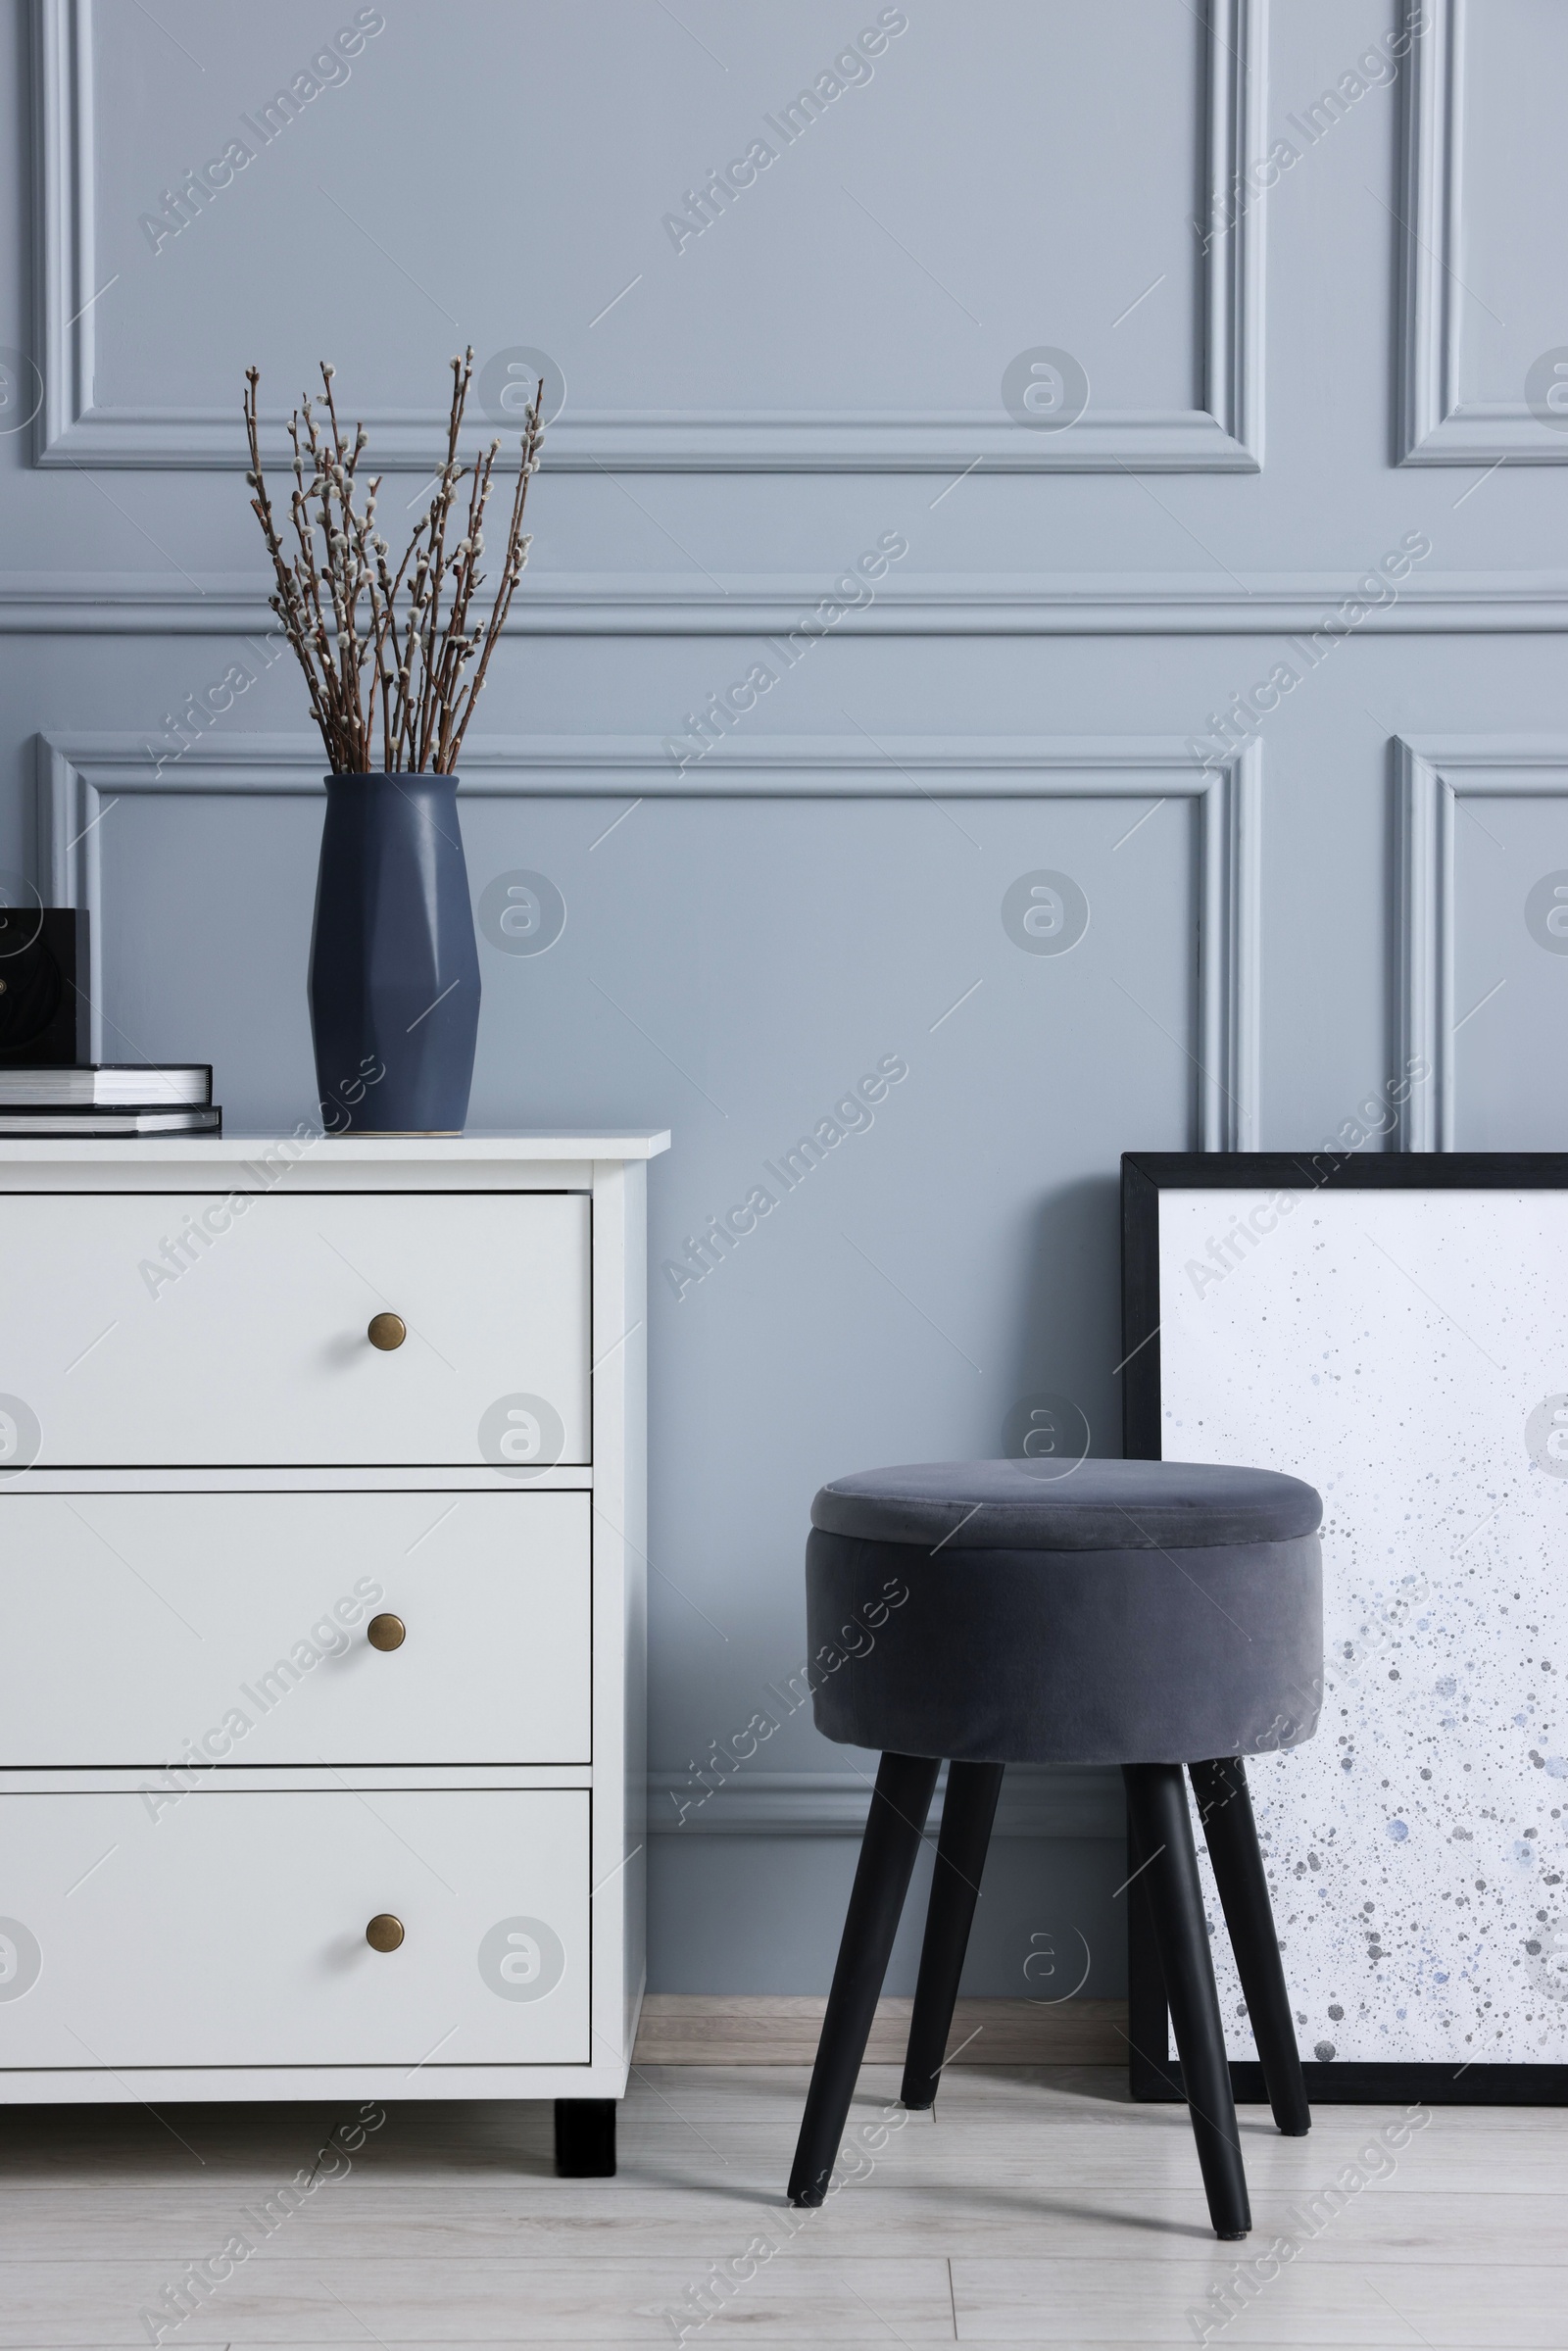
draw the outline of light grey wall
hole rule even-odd
[[[814,1486],[859,1464],[1003,1450],[1032,1396],[1066,1397],[1102,1452],[1118,1450],[1115,1168],[1121,1149],[1316,1145],[1418,1049],[1436,1063],[1404,1140],[1568,1147],[1558,1045],[1568,961],[1526,928],[1527,891],[1568,861],[1568,719],[1563,710],[1568,436],[1543,403],[1568,326],[1558,256],[1568,24],[1545,0],[1429,0],[1396,69],[1395,0],[1251,1],[1124,0],[907,0],[885,46],[789,145],[765,124],[880,16],[876,5],[385,0],[382,25],[269,143],[242,128],[356,14],[303,0],[6,0],[0,419],[1,859],[95,912],[106,1055],[210,1057],[232,1123],[294,1122],[313,1106],[304,990],[321,768],[289,661],[268,665],[262,555],[237,469],[240,370],[255,359],[274,412],[330,357],[345,407],[369,418],[395,513],[421,491],[448,353],[548,353],[567,391],[534,499],[535,557],[466,762],[465,826],[474,889],[514,867],[547,872],[569,909],[560,943],[535,959],[486,947],[476,1122],[668,1121],[676,1149],[653,1170],[654,1264],[669,1259],[886,1055],[908,1073],[715,1271],[653,1293],[653,1981],[660,1989],[816,1989],[827,1980],[869,1760],[827,1747],[798,1710],[701,1805],[696,1779],[802,1663],[801,1546]],[[1030,1951],[1092,1949],[1094,1990],[1120,1981],[1115,1789],[1083,1775],[1013,1790],[969,1979],[990,1992],[1051,1988]],[[1042,869],[1073,877],[1091,920],[1068,955],[1023,953],[1001,917],[1008,885]],[[1009,364],[1043,347],[1071,354],[1091,387],[1083,416],[1060,432],[1014,422],[1002,394]],[[760,662],[777,679],[711,753],[680,769],[665,743]],[[762,137],[780,152],[697,236],[663,223],[707,173]],[[240,136],[258,152],[173,234],[163,193]],[[832,583],[880,542],[907,548],[839,615]],[[1234,707],[1282,662],[1299,674],[1270,712]],[[1355,581],[1400,546],[1428,551],[1355,605]],[[813,608],[820,635],[791,664],[776,645]],[[172,722],[194,695],[208,716],[183,753]]]

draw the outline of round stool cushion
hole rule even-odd
[[[1011,1460],[904,1466],[843,1478],[817,1494],[807,1556],[809,1669],[816,1726],[830,1739],[883,1751],[983,1761],[1186,1762],[1293,1746],[1314,1734],[1322,1695],[1321,1497],[1302,1481],[1259,1469],[1173,1462],[1084,1461],[1074,1469]]]

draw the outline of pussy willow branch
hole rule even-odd
[[[541,379],[524,419],[516,483],[501,570],[488,621],[469,615],[486,576],[477,566],[484,548],[483,524],[502,442],[496,438],[466,466],[458,450],[472,374],[472,347],[452,361],[453,382],[444,459],[430,499],[394,572],[374,518],[381,478],[372,477],[360,505],[359,466],[368,436],[361,423],[350,440],[336,414],[332,366],[321,363],[321,395],[305,397],[287,421],[293,482],[287,506],[294,549],[285,545],[268,489],[261,456],[257,367],[247,368],[244,407],[252,501],[273,567],[275,586],[270,600],[305,674],[312,710],[334,773],[375,770],[378,716],[381,770],[454,772],[498,635],[506,621],[531,544],[522,527],[529,482],[537,471],[543,435]],[[463,533],[449,548],[450,524]]]

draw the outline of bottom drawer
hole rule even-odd
[[[63,1793],[0,1795],[0,2069],[588,2063],[589,2059],[589,1791],[202,1792],[153,1822],[136,1794]],[[400,1947],[379,1952],[366,1941],[367,1923],[384,1914],[404,1927]]]

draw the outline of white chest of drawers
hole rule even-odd
[[[612,2169],[612,2101],[623,2093],[643,1984],[645,1513],[645,1165],[668,1137],[639,1135],[0,1144],[0,2101],[446,2097],[555,2098],[564,2169]]]

